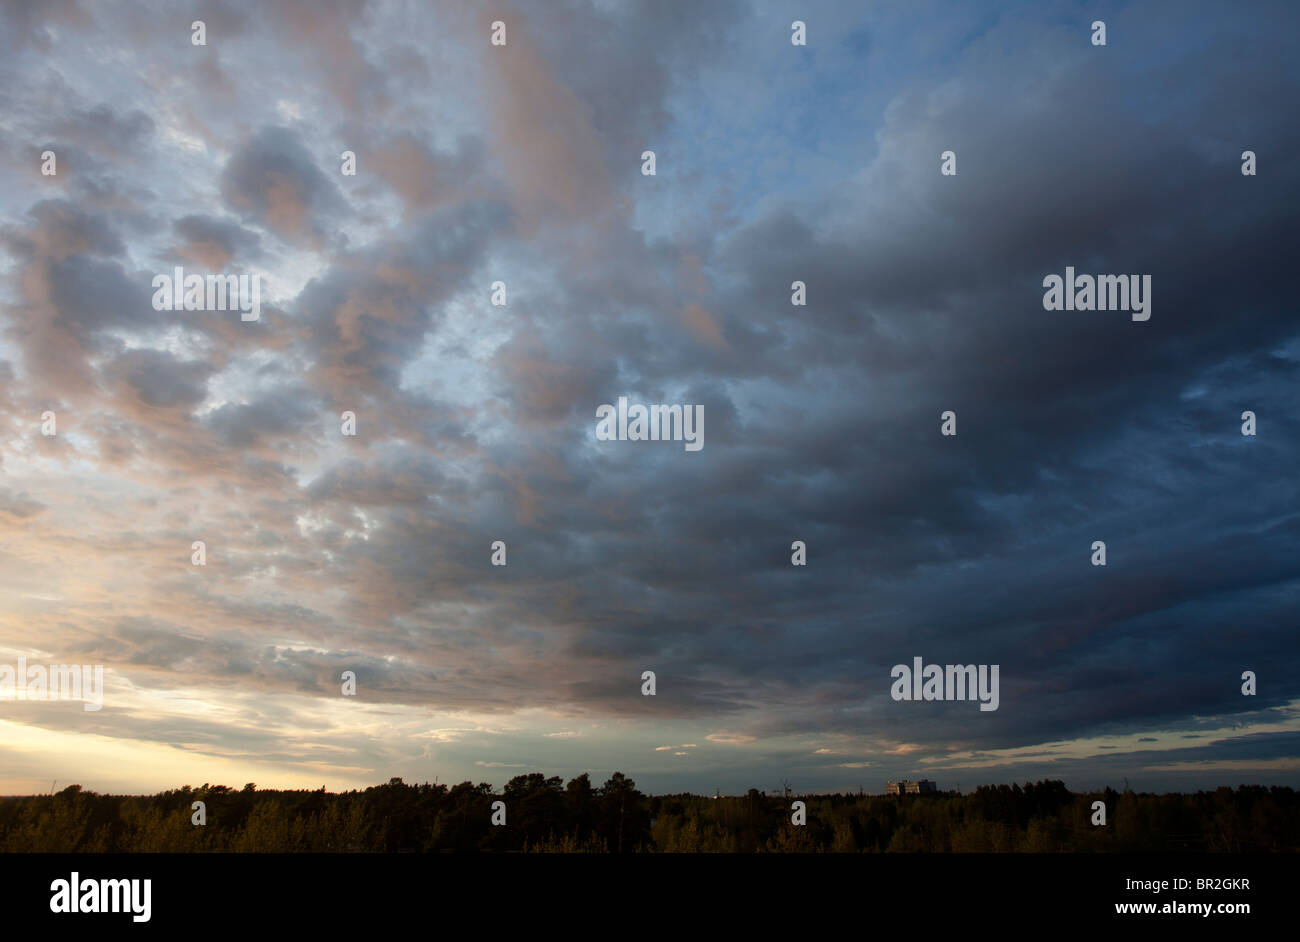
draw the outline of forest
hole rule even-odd
[[[1193,794],[1073,793],[1060,781],[979,787],[967,793],[890,796],[856,794],[770,795],[753,788],[744,796],[646,795],[617,771],[599,787],[585,773],[569,781],[536,773],[515,776],[498,794],[489,783],[407,784],[397,777],[383,785],[347,792],[258,790],[252,782],[239,789],[207,784],[143,796],[100,795],[72,785],[49,795],[0,798],[0,852],[459,853],[810,853],[1097,853],[1120,852],[1266,853],[1300,851],[1300,803],[1291,787],[1243,786]],[[805,802],[806,825],[791,824],[791,802]],[[1092,824],[1095,801],[1105,802],[1106,825]]]

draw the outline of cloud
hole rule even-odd
[[[747,744],[756,741],[756,737],[740,733],[726,732],[712,733],[705,737],[708,741],[724,744]]]
[[[185,241],[177,249],[177,253],[181,258],[215,272],[225,270],[236,257],[243,261],[255,259],[260,255],[260,238],[256,232],[246,229],[233,220],[197,215],[181,217],[173,223],[174,231]]]
[[[267,126],[255,133],[230,159],[221,175],[221,191],[227,206],[244,220],[264,227],[290,243],[322,248],[330,241],[331,222],[346,211],[346,205],[339,189],[321,170],[296,133],[287,127]]]
[[[0,489],[0,524],[10,527],[20,525],[42,512],[47,506],[24,495],[16,493],[7,489]]]
[[[541,15],[518,3],[490,15],[447,3],[436,14],[440,43],[425,43],[388,3],[215,5],[200,52],[143,10],[105,18],[76,3],[3,10],[0,164],[14,180],[0,206],[0,432],[3,448],[0,644],[103,659],[119,687],[100,716],[24,711],[13,736],[110,736],[124,744],[182,743],[192,762],[268,763],[285,782],[325,767],[351,786],[400,770],[520,768],[504,760],[535,756],[557,769],[639,768],[638,783],[700,787],[670,760],[703,744],[735,745],[705,787],[745,790],[782,762],[831,787],[868,762],[884,777],[972,767],[994,775],[1144,776],[1152,783],[1214,783],[1243,762],[1262,780],[1293,781],[1300,658],[1294,647],[1297,418],[1291,405],[1300,363],[1289,246],[1300,171],[1268,155],[1295,153],[1299,130],[1268,102],[1290,100],[1298,68],[1283,54],[1294,9],[1267,3],[1254,20],[1160,3],[1121,11],[1111,28],[1162,55],[1104,59],[1072,28],[1043,15],[824,6],[807,56],[750,3],[561,3]],[[594,409],[621,396],[704,405],[705,450],[594,441]],[[152,310],[150,279],[174,266],[264,274],[263,318]],[[1152,274],[1153,318],[1042,310],[1042,277],[1065,268]],[[1001,708],[891,700],[890,667],[919,655],[932,663],[1000,664]],[[61,175],[42,178],[25,142],[54,142]],[[1257,697],[1240,696],[1240,671],[1271,665]],[[1262,156],[1258,178],[1238,172],[1244,140]],[[484,18],[508,20],[509,45],[491,47]],[[341,671],[358,672],[358,698],[339,697]],[[940,151],[957,151],[959,176],[938,173]],[[119,780],[121,764],[99,760],[86,773]],[[63,744],[49,762],[77,768],[78,749]],[[357,177],[337,172],[343,148],[358,153]],[[809,566],[790,566],[791,541],[807,542]],[[1088,565],[1093,540],[1107,541],[1108,566]],[[657,697],[640,696],[642,670],[657,671]],[[1241,436],[1239,415],[1256,411],[1260,435]],[[189,565],[195,539],[208,542],[208,566]],[[489,304],[493,281],[508,282],[509,305]],[[952,409],[959,435],[939,435],[939,413]],[[657,152],[659,176],[640,175],[644,149]],[[39,434],[44,410],[57,411],[59,435]],[[807,282],[808,305],[789,304],[793,280]],[[508,566],[491,565],[492,541],[508,543]],[[503,761],[483,763],[481,732]]]

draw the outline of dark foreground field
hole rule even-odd
[[[1023,852],[1159,852],[1264,853],[1300,851],[1300,803],[1293,788],[1245,786],[1191,794],[1072,793],[1058,780],[1015,786],[982,786],[969,793],[893,797],[858,795],[768,795],[752,788],[745,797],[645,796],[620,772],[596,787],[585,774],[569,782],[537,773],[514,777],[498,795],[489,784],[409,785],[398,779],[358,792],[274,791],[206,785],[147,796],[98,795],[74,785],[48,796],[0,798],[0,850],[11,853],[126,852],[668,852],[915,852],[938,853]],[[791,824],[791,806],[798,800],[806,805],[806,826]],[[1096,801],[1106,804],[1106,825],[1092,824]],[[196,824],[196,802],[203,802],[204,825]]]

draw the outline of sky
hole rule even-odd
[[[1194,790],[1242,783],[1300,785],[1300,333],[1294,278],[1300,183],[1300,13],[1293,3],[727,1],[50,3],[0,6],[0,662],[103,666],[103,709],[70,700],[0,699],[0,794],[42,793],[57,785],[135,794],[194,784],[350,790],[389,780],[503,783],[524,772],[631,776],[645,792],[875,791],[904,776],[950,788],[1055,778],[1076,789]],[[705,446],[598,439],[597,409],[618,402],[701,405]],[[1044,309],[1044,277],[1076,271],[1151,275],[1151,313]],[[999,665],[999,703],[894,700],[891,667],[924,663]],[[156,310],[152,280],[174,271],[257,276],[261,310]]]

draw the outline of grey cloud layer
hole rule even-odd
[[[3,158],[27,176],[0,206],[7,269],[3,359],[16,380],[0,406],[16,427],[57,406],[74,435],[61,461],[93,461],[117,480],[119,499],[0,489],[0,532],[51,552],[68,540],[130,568],[121,593],[86,598],[47,624],[68,646],[160,687],[213,683],[330,698],[340,669],[355,669],[371,702],[502,713],[538,706],[572,716],[692,723],[754,737],[839,735],[917,744],[925,757],[1140,730],[1192,728],[1193,717],[1273,716],[1300,695],[1295,388],[1300,352],[1292,279],[1299,126],[1286,108],[1300,79],[1283,30],[1245,24],[1146,62],[1119,43],[1100,51],[1024,9],[986,29],[951,62],[901,78],[873,138],[834,158],[852,170],[789,193],[715,189],[709,179],[798,150],[757,89],[734,107],[774,121],[765,152],[744,154],[676,132],[683,96],[794,68],[781,21],[743,4],[631,4],[608,10],[573,1],[544,17],[523,4],[510,14],[510,45],[495,63],[475,15],[448,4],[442,44],[387,3],[213,8],[206,50],[157,25],[132,47],[105,7],[7,10],[12,79],[28,85],[57,69],[76,92],[54,113],[7,109]],[[172,268],[266,272],[290,286],[249,326],[223,312],[153,312],[149,277]],[[702,453],[593,442],[595,406],[618,398],[705,404],[707,444]],[[70,41],[93,30],[177,69],[208,68],[210,84],[149,72],[149,108],[98,96],[67,60]],[[889,666],[911,660],[1002,664],[999,712],[889,701]],[[1041,277],[1066,267],[1153,275],[1153,318],[1043,311]],[[1191,757],[1295,756],[1294,737],[1184,750]],[[1154,40],[1166,4],[1119,16],[1111,33]],[[867,60],[886,52],[866,24],[836,48]],[[60,151],[61,178],[31,177],[37,142]],[[641,225],[637,203],[678,213],[667,231]],[[1262,155],[1259,177],[1242,178],[1236,155],[1248,145]],[[1260,697],[1243,701],[1236,676],[1259,669]],[[188,568],[189,540],[209,542],[210,566]],[[1261,416],[1258,440],[1238,434],[1243,408]],[[644,148],[659,150],[660,177],[639,175]],[[939,176],[939,152],[958,151],[959,176]],[[659,697],[638,696],[644,668],[658,671]],[[1087,565],[1092,540],[1108,541],[1109,566]],[[958,437],[938,436],[942,410],[958,412]],[[506,539],[509,567],[490,566],[488,545]],[[813,87],[807,122],[833,123]],[[357,177],[337,173],[342,149],[358,152]],[[807,569],[788,565],[794,539],[809,544]],[[509,283],[507,308],[486,303],[496,279]],[[339,435],[340,411],[357,412],[359,436]],[[808,307],[789,305],[791,281],[808,282]],[[712,212],[672,208],[673,187]],[[56,445],[5,444],[17,457]]]

